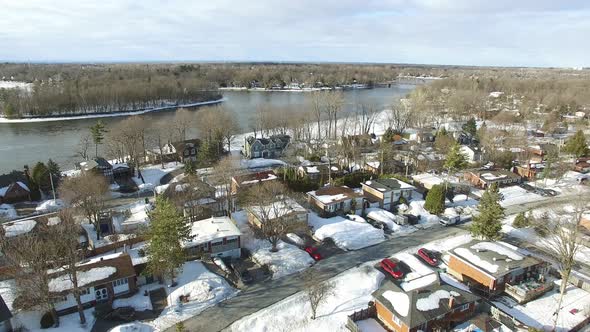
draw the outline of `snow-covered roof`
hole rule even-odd
[[[428,173],[423,173],[415,175],[411,178],[416,182],[421,183],[425,188],[430,189],[435,185],[438,185],[444,183],[444,180],[440,177],[436,175]]]
[[[324,204],[329,204],[336,203],[355,198],[361,196],[351,188],[344,186],[340,186],[338,187],[324,187],[319,189],[315,191],[311,191],[307,193],[310,196]]]
[[[106,266],[104,267],[98,267],[85,271],[78,272],[77,275],[78,286],[81,287],[85,286],[91,283],[105,279],[117,272],[116,267]],[[57,293],[69,290],[73,288],[73,284],[68,275],[65,274],[50,280],[48,285],[50,290],[48,291]]]
[[[236,182],[241,185],[245,185],[254,184],[261,182],[273,180],[277,179],[276,174],[272,171],[265,171],[253,173],[238,175],[233,177]]]
[[[229,217],[211,217],[211,218],[194,222],[191,226],[191,236],[193,237],[190,241],[183,244],[184,247],[190,247],[229,237],[236,237],[242,235],[239,229]]]
[[[375,189],[381,192],[391,191],[396,190],[412,190],[416,188],[409,184],[399,180],[391,178],[392,179],[383,179],[369,180],[363,183],[365,185]]]
[[[3,225],[5,232],[5,237],[14,237],[28,233],[36,226],[37,222],[32,219],[26,219],[28,220],[17,221],[9,223]]]
[[[302,206],[293,199],[288,197],[284,198],[277,198],[277,200],[267,205],[261,206],[252,206],[248,208],[248,211],[260,219],[265,213],[269,219],[273,219],[277,218],[293,213],[307,213],[308,211]]]
[[[456,248],[449,253],[454,256],[478,269],[482,272],[489,275],[494,278],[504,275],[514,270],[538,264],[540,262],[532,257],[526,256],[519,252],[517,248],[506,243],[502,242],[474,241]]]

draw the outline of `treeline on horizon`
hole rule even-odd
[[[394,80],[399,76],[431,76],[445,78],[432,83],[433,91],[445,85],[449,85],[459,91],[454,98],[474,99],[488,90],[517,91],[529,89],[544,99],[553,98],[557,104],[565,100],[572,100],[581,105],[587,86],[587,71],[575,71],[562,69],[470,67],[379,64],[330,64],[228,63],[188,63],[184,64],[146,63],[100,64],[26,64],[6,63],[0,65],[0,78],[31,83],[30,89],[0,89],[0,110],[5,116],[15,118],[22,117],[101,113],[135,110],[174,104],[183,104],[220,98],[217,87],[250,87],[252,82],[257,82],[262,87],[283,86],[292,82],[303,83],[307,86],[320,85],[331,87],[356,82],[370,85]]]

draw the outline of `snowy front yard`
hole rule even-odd
[[[140,191],[143,190],[151,190],[160,185],[160,181],[162,177],[171,172],[180,169],[184,167],[183,163],[172,162],[168,163],[164,163],[164,169],[160,164],[156,165],[147,166],[140,169],[144,181],[137,177],[133,177],[134,182],[136,183]]]
[[[172,326],[177,323],[198,314],[205,309],[217,303],[236,295],[237,291],[229,285],[225,279],[207,270],[201,262],[197,261],[191,261],[184,264],[182,271],[177,278],[178,286],[171,288],[166,288],[168,305],[157,319],[148,323],[157,330],[162,330]],[[184,303],[180,301],[180,296],[188,296],[188,302]],[[138,294],[134,296],[143,296],[143,294]]]
[[[264,239],[257,239],[247,220],[246,212],[243,210],[232,213],[232,218],[236,223],[242,234],[241,239],[242,247],[251,251],[252,259],[261,265],[267,265],[273,274],[273,279],[277,279],[284,276],[304,270],[313,264],[314,260],[310,257],[308,253],[293,245],[280,241],[278,247],[280,251],[274,252],[270,252],[271,246],[270,242]]]
[[[378,288],[384,276],[372,267],[370,262],[357,268],[353,268],[331,279],[335,284],[334,295],[329,296],[326,301],[319,306],[316,320],[311,320],[311,309],[305,292],[299,292],[267,308],[239,320],[229,327],[229,331],[255,331],[259,332],[290,331],[348,331],[345,325],[347,321],[347,316],[355,311],[366,308],[368,302],[372,299],[370,294]]]
[[[320,240],[331,238],[338,247],[344,250],[355,250],[374,245],[383,242],[385,238],[383,230],[374,227],[365,221],[357,218],[355,221],[338,216],[330,218],[322,218],[313,212],[309,214],[308,221],[314,232],[314,236]]]

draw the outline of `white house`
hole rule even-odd
[[[187,249],[190,254],[196,256],[207,254],[211,256],[239,258],[241,255],[241,247],[240,240],[241,232],[230,218],[225,217],[212,217],[208,219],[193,222],[191,226],[191,233],[192,239],[188,242],[184,243],[183,247]]]
[[[473,163],[478,162],[481,160],[481,152],[476,148],[464,145],[463,144],[460,148],[460,152],[466,157],[466,159],[469,163]]]

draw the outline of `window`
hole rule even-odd
[[[217,241],[215,242],[211,242],[211,246],[213,247],[214,246],[219,246],[223,244],[223,242],[221,241]]]
[[[85,295],[89,295],[90,293],[90,289],[88,288],[84,288],[86,289],[82,289],[80,290],[80,294],[81,296]]]
[[[119,279],[112,282],[114,288],[115,287],[125,285],[128,283],[128,279],[124,278],[123,279]]]
[[[392,314],[392,319],[395,324],[399,326],[402,326],[402,322],[401,321],[397,316],[393,315]]]
[[[237,238],[233,239],[228,239],[226,240],[226,244],[236,243],[237,242]]]
[[[468,310],[470,305],[469,303],[463,305],[458,309],[462,312]]]

